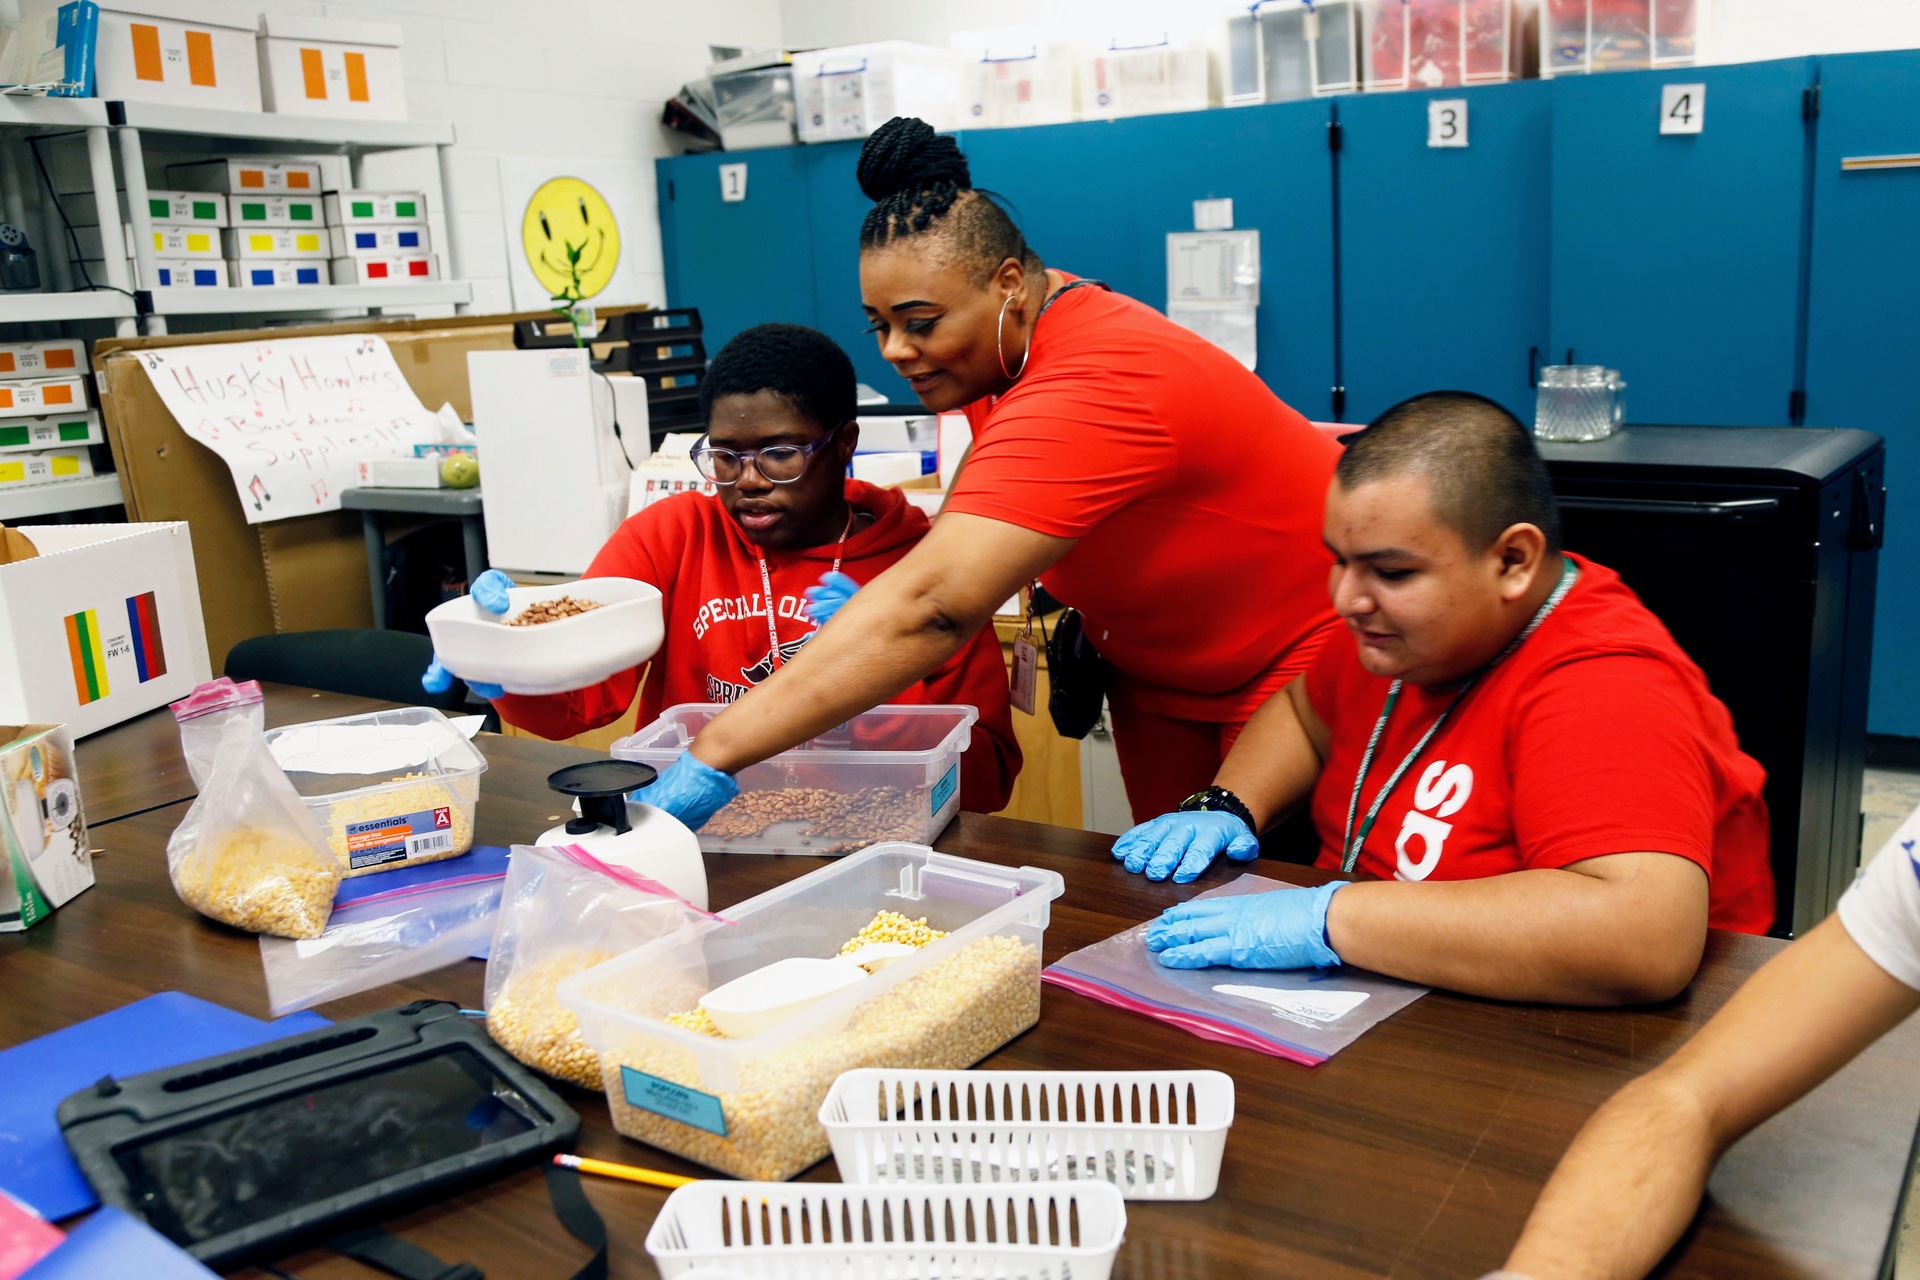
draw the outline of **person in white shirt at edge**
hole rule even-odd
[[[1636,1280],[1657,1265],[1691,1222],[1715,1161],[1739,1138],[1810,1091],[1920,1007],[1920,811],[1914,812],[1848,889],[1833,915],[1764,965],[1694,1037],[1665,1063],[1622,1089],[1587,1121],[1543,1190],[1503,1271],[1483,1280]]]

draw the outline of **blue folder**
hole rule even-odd
[[[142,1280],[218,1280],[217,1274],[145,1224],[119,1210],[107,1206],[96,1213],[70,1233],[66,1241],[23,1273],[19,1280],[101,1280],[124,1277],[138,1277]]]

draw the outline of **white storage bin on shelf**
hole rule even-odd
[[[943,855],[921,846],[891,843],[871,847],[721,912],[719,919],[639,947],[560,983],[557,999],[577,1015],[583,1038],[599,1053],[615,1128],[627,1136],[741,1178],[790,1178],[828,1154],[830,1145],[817,1113],[836,1079],[847,1070],[875,1065],[958,1070],[974,1064],[1038,1021],[1041,951],[1052,903],[1065,889],[1057,872],[1012,868]],[[795,957],[832,958],[882,910],[922,919],[947,935],[747,1037],[724,1039],[687,1024],[703,996],[733,980]]]
[[[1525,0],[1369,0],[1364,25],[1366,40],[1366,87],[1369,91],[1424,89],[1509,81],[1524,75],[1522,25],[1533,6]]]
[[[1209,52],[1205,44],[1178,42],[1165,33],[1142,36],[1114,35],[1098,41],[1088,53],[1082,80],[1082,113],[1091,119],[1203,109],[1212,104]]]
[[[407,114],[401,53],[402,28],[398,24],[264,14],[259,17],[258,56],[264,106],[269,112],[371,119],[406,120]]]
[[[995,1277],[1001,1280],[1106,1280],[1125,1235],[1127,1208],[1115,1187],[1101,1183],[1036,1184],[1015,1189],[883,1188],[804,1184],[701,1181],[673,1190],[649,1231],[646,1248],[664,1277],[682,1277],[709,1266],[741,1275],[796,1280],[840,1280],[850,1277]]]
[[[1247,15],[1228,22],[1229,64],[1228,102],[1236,103],[1285,101],[1356,91],[1360,88],[1361,0],[1258,0]]]
[[[1540,74],[1544,79],[1558,75],[1690,65],[1698,60],[1698,6],[1695,0],[1544,0],[1540,20]]]
[[[1077,61],[1073,40],[1041,31],[1015,30],[957,33],[951,43],[962,59],[962,127],[1012,127],[1068,122],[1079,118],[1076,87]]]
[[[1202,1200],[1214,1195],[1234,1108],[1234,1082],[1223,1072],[1204,1070],[1132,1071],[918,1071],[870,1067],[841,1075],[819,1111],[844,1183],[1005,1184],[1092,1179],[1112,1182],[1129,1199]]]
[[[713,817],[698,834],[704,852],[822,855],[849,852],[881,839],[931,843],[959,809],[960,756],[968,749],[978,712],[970,706],[883,705],[856,716],[845,725],[735,775],[742,794]],[[654,723],[614,743],[609,754],[665,770],[725,706],[718,704],[682,704],[667,708]]]
[[[800,141],[809,143],[864,138],[893,116],[917,116],[940,130],[960,125],[959,57],[950,50],[898,40],[796,53],[792,65]]]
[[[263,108],[254,44],[257,8],[233,0],[105,0],[100,6],[95,55],[95,97],[257,112]]]

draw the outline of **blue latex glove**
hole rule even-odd
[[[514,585],[512,579],[502,571],[490,568],[477,576],[471,584],[469,594],[482,609],[495,614],[505,614],[509,608],[508,590]],[[455,676],[435,654],[420,682],[424,690],[435,694],[447,692]],[[491,701],[502,696],[504,691],[500,685],[468,681],[468,688],[479,697]]]
[[[688,751],[683,753],[659,775],[653,783],[632,793],[631,799],[662,809],[695,831],[740,793],[734,777],[709,767]]]
[[[807,589],[804,593],[808,601],[808,614],[819,625],[823,627],[859,589],[859,584],[846,573],[833,571],[822,576],[818,585]]]
[[[1132,828],[1117,840],[1112,851],[1130,873],[1144,873],[1149,880],[1165,880],[1170,872],[1175,883],[1188,883],[1196,879],[1222,852],[1235,861],[1250,861],[1259,855],[1259,838],[1240,818],[1230,813],[1197,811],[1168,813]]]
[[[1288,888],[1270,892],[1190,901],[1167,909],[1149,927],[1145,943],[1168,968],[1200,968],[1219,965],[1253,969],[1327,968],[1343,963],[1328,942],[1326,928],[1329,900],[1347,882],[1333,882],[1314,889]]]

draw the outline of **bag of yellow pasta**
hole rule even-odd
[[[180,899],[206,916],[248,931],[298,939],[314,938],[324,931],[343,869],[329,849],[324,836],[266,746],[261,687],[255,682],[236,683],[224,677],[199,686],[189,697],[172,705],[188,766],[199,793],[168,843],[169,873]]]

